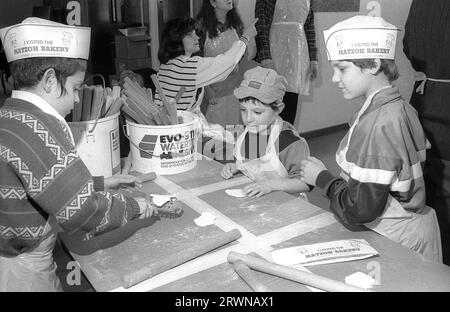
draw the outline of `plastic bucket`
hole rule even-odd
[[[108,177],[120,172],[120,150],[119,127],[119,112],[114,115],[96,120],[77,122],[67,122],[73,133],[76,148],[79,155],[90,172],[92,176],[101,176]]]
[[[190,112],[184,111],[177,111],[179,120],[181,116],[181,124],[164,126],[158,125],[145,125],[139,124],[126,120],[124,132],[130,141],[131,163],[134,170],[145,173],[152,172],[163,175],[168,175],[181,173],[193,169],[197,163],[197,144],[199,121],[198,116]]]

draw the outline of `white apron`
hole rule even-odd
[[[246,127],[242,134],[237,139],[234,152],[235,153],[237,169],[244,173],[247,177],[256,182],[271,179],[282,179],[288,177],[288,173],[278,156],[275,143],[281,132],[283,121],[280,117],[276,117],[274,124],[271,127],[269,138],[265,154],[262,157],[251,160],[246,160],[242,157],[241,150],[245,137],[248,132],[248,128]],[[299,194],[303,199],[307,200],[306,195],[302,193]]]
[[[49,237],[43,240],[35,249],[21,254],[13,258],[9,258],[0,256],[0,292],[5,291],[26,291],[24,292],[39,291],[47,292],[52,291],[62,291],[61,285],[56,273],[57,266],[53,259],[53,251],[56,240],[56,230],[54,230],[48,221],[44,231],[44,235],[52,231]],[[28,102],[36,106],[46,113],[55,117],[61,124],[69,140],[74,144],[73,135],[67,123],[61,115],[43,99],[35,94],[29,92],[14,90],[12,94],[12,98],[20,99]]]
[[[442,251],[439,228],[436,216],[434,209],[426,206],[416,213],[405,210],[401,204],[394,197],[389,194],[383,214],[375,220],[369,223],[364,223],[365,226],[382,235],[415,251],[423,255],[424,258],[431,261],[442,263]],[[346,156],[353,131],[359,122],[360,118],[370,105],[374,95],[384,88],[382,88],[367,98],[365,103],[358,113],[354,123],[349,130],[346,142],[342,140],[336,154],[336,162],[342,170],[341,175],[347,182],[351,174],[353,165],[347,161]]]
[[[277,0],[274,12],[272,24],[270,30],[270,49],[275,68],[278,74],[283,76],[288,80],[287,92],[309,95],[309,82],[308,71],[310,62],[307,42],[304,30],[304,24],[308,16],[310,8],[310,0]]]
[[[26,252],[12,258],[0,257],[0,292],[50,292],[63,291],[59,279],[56,274],[57,265],[53,260],[53,251],[56,240],[56,233],[52,232],[49,237],[42,241],[36,248],[31,251]],[[50,226],[47,222],[46,232],[51,231]]]

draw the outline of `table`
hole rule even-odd
[[[270,251],[274,249],[344,239],[364,239],[379,252],[379,256],[361,260],[307,267],[311,272],[343,282],[345,277],[358,271],[368,274],[377,269],[380,285],[374,286],[374,291],[450,291],[450,267],[425,261],[416,253],[371,231],[351,232],[339,223],[332,214],[299,198],[283,192],[274,192],[257,199],[229,197],[224,191],[231,188],[241,188],[252,181],[242,175],[226,181],[220,175],[222,167],[220,163],[203,158],[199,160],[195,168],[187,172],[175,175],[159,176],[153,181],[145,183],[142,191],[155,194],[174,194],[182,202],[185,212],[180,219],[162,220],[140,230],[127,240],[116,246],[83,256],[71,253],[96,291],[164,291],[168,292],[181,291],[203,292],[252,291],[245,282],[240,279],[226,259],[230,250],[270,259]],[[146,280],[129,288],[124,288],[121,283],[121,276],[147,265],[152,261],[166,257],[177,248],[188,248],[198,240],[211,238],[218,234],[238,228],[242,235],[240,239]],[[301,284],[259,272],[255,272],[261,281],[275,291],[315,291]],[[216,217],[215,225],[200,228],[192,221],[203,212],[209,212]]]

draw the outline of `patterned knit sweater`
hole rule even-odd
[[[47,114],[29,102],[17,99],[7,99],[0,111],[0,256],[12,257],[32,249],[48,236],[48,225],[49,215],[54,216],[61,229],[83,239],[89,239],[103,232],[107,232],[122,226],[139,215],[139,207],[136,201],[116,192],[95,191],[93,178],[78,155],[65,129],[55,117]]]

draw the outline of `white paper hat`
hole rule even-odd
[[[70,26],[39,18],[32,17],[25,19],[22,23],[0,29],[0,36],[8,62],[27,58],[40,57],[59,57],[88,59],[89,55],[90,39],[90,27]]]
[[[399,30],[396,26],[386,22],[382,17],[362,16],[355,16],[346,20],[339,22],[329,29],[324,31],[324,36],[328,59],[330,61],[335,60],[358,59],[378,58],[383,59],[395,59],[395,54],[397,34]]]

